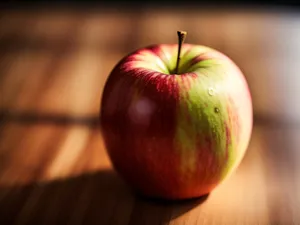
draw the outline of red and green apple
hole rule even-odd
[[[143,195],[150,197],[169,199],[184,199],[198,197],[209,193],[236,169],[243,157],[248,145],[252,130],[252,101],[247,82],[242,72],[232,60],[221,52],[206,46],[183,43],[186,33],[178,30],[179,44],[159,44],[146,47],[135,51],[124,57],[113,69],[107,80],[103,91],[100,114],[100,119],[103,138],[108,154],[115,169],[134,190]]]

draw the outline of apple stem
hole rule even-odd
[[[177,59],[176,64],[175,73],[178,74],[179,65],[181,57],[181,51],[182,45],[186,37],[187,33],[186,31],[177,31],[178,37],[178,46]]]

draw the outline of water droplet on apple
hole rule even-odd
[[[216,112],[214,113],[219,113],[220,111],[218,107],[215,107],[214,111]]]
[[[211,87],[208,89],[208,93],[211,97],[212,96],[215,94],[215,89]]]

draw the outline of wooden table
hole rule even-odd
[[[275,13],[227,11],[201,11],[145,9],[135,13],[129,11],[119,12],[115,10],[37,10],[2,11],[0,23],[0,114],[1,127],[0,134],[0,224],[109,224],[113,225],[138,224],[223,224],[228,225],[261,224],[300,224],[300,128],[297,98],[288,98],[290,93],[297,97],[298,87],[288,93],[287,86],[277,86],[283,80],[277,63],[281,50],[275,47],[281,40],[276,33],[283,34],[282,30],[276,30],[278,22],[285,24],[288,19],[290,32],[284,37],[288,44],[299,42],[300,38],[291,32],[300,26],[299,16],[281,15]],[[206,198],[181,202],[157,202],[137,197],[114,171],[104,148],[98,121],[99,104],[104,84],[109,72],[119,59],[129,52],[144,45],[161,42],[176,42],[176,29],[187,29],[189,33],[187,41],[205,44],[223,51],[235,60],[244,71],[253,95],[255,122],[252,138],[246,155],[237,171]],[[295,68],[286,77],[295,88],[299,80],[292,72],[298,73]],[[282,62],[290,62],[287,56]],[[195,29],[196,25],[204,29]]]

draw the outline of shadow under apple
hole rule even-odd
[[[0,224],[70,224],[84,224],[88,225],[97,224],[159,224],[167,222],[182,215],[206,200],[207,196],[196,199],[181,201],[167,201],[151,199],[136,195],[113,170],[101,170],[96,172],[88,174],[46,182],[34,182],[30,184],[11,186],[0,185]]]

